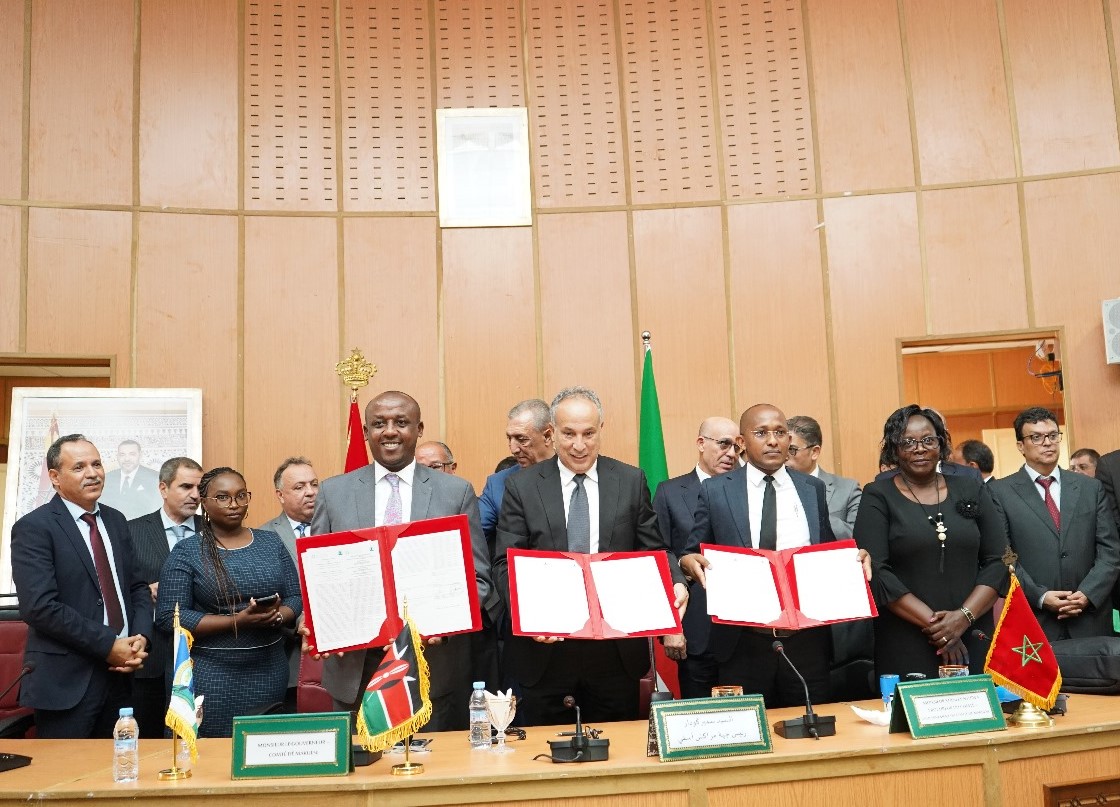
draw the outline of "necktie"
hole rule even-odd
[[[570,497],[567,526],[568,548],[570,552],[590,553],[590,521],[588,500],[584,486],[586,475],[577,473],[574,477],[575,486]]]
[[[390,525],[399,524],[403,522],[402,511],[402,502],[399,490],[400,478],[396,473],[387,473],[384,478],[389,484],[391,488],[391,492],[387,502],[384,518],[384,525]]]
[[[117,593],[111,568],[102,538],[99,531],[95,514],[85,512],[80,518],[89,525],[91,547],[99,584],[101,590],[110,627],[115,633],[119,634],[124,626],[123,614]]]
[[[132,483],[131,477],[126,477],[122,479],[121,493],[126,493],[131,491]]]
[[[181,524],[179,525],[173,525],[171,529],[174,535],[176,544],[182,540],[186,535],[186,524]]]
[[[1053,477],[1036,477],[1036,482],[1044,488],[1044,501],[1047,509],[1054,523],[1056,529],[1060,532],[1061,521],[1060,517],[1060,513],[1055,501],[1052,496],[1050,488],[1054,481]]]
[[[777,532],[776,491],[774,483],[774,477],[770,475],[764,476],[765,486],[759,536],[759,549],[772,550],[777,550]]]
[[[301,523],[297,525],[297,537],[300,538],[306,537],[309,525],[305,523]],[[399,492],[398,497],[399,499]]]

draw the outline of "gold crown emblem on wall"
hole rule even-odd
[[[377,367],[365,359],[360,349],[354,348],[351,352],[350,356],[335,365],[335,371],[345,385],[354,393],[361,388],[367,386],[371,377],[377,372]]]

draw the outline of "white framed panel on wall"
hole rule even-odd
[[[527,110],[523,108],[437,109],[438,196],[440,227],[459,227],[528,226],[532,224],[531,191]]]

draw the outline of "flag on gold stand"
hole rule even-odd
[[[1040,709],[1047,710],[1053,707],[1062,684],[1061,673],[1054,653],[1012,569],[1010,587],[1002,613],[996,626],[984,667],[996,683],[1005,687]]]

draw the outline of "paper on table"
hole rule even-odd
[[[800,553],[793,555],[794,573],[797,586],[799,609],[805,616],[815,620],[830,621],[872,617],[862,565],[858,561],[858,548],[851,547]]]
[[[708,548],[703,551],[711,565],[705,570],[708,614],[725,620],[763,624],[773,622],[780,617],[782,610],[770,562],[762,556],[719,551]]]
[[[610,627],[626,633],[637,633],[657,630],[676,631],[676,625],[671,604],[667,599],[663,582],[655,558],[646,556],[634,558],[608,559],[592,562],[590,566],[604,622]]]
[[[521,632],[556,635],[568,634],[581,630],[590,619],[582,568],[576,561],[566,558],[516,556],[513,561],[516,565],[517,598]]]
[[[457,530],[398,538],[391,553],[391,557],[396,589],[398,613],[404,614],[404,602],[407,597],[408,611],[421,636],[434,636],[468,630],[472,627],[473,621],[463,556],[461,535]]]
[[[372,541],[309,549],[302,552],[303,576],[312,616],[317,651],[324,652],[368,643],[378,635],[387,616],[385,605],[384,583],[377,543]]]

